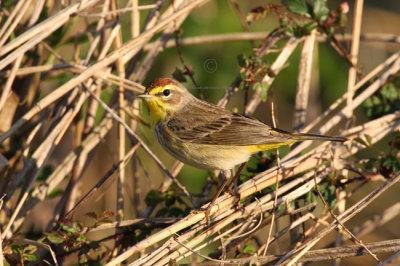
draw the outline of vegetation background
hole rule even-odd
[[[380,261],[391,262],[397,258],[400,246],[398,190],[399,150],[398,124],[400,101],[399,73],[400,7],[396,0],[376,1],[254,1],[221,0],[211,1],[122,1],[108,0],[64,1],[20,0],[1,1],[0,56],[0,75],[2,91],[0,102],[0,139],[1,143],[0,190],[3,196],[0,217],[3,263],[11,265],[46,262],[50,264],[116,264],[126,260],[140,264],[191,263],[198,261],[237,263],[276,263],[286,255],[306,253],[299,257],[285,257],[286,262],[328,260],[345,265],[363,265],[376,263],[375,254]],[[181,165],[161,148],[148,125],[147,108],[134,97],[143,91],[143,86],[156,77],[173,77],[180,80],[196,95],[214,103],[227,104],[226,108],[240,113],[245,112],[263,121],[289,131],[297,129],[334,135],[341,134],[351,139],[342,147],[334,146],[332,155],[326,155],[324,146],[301,146],[306,158],[291,153],[291,147],[279,148],[279,158],[289,155],[297,160],[292,166],[283,160],[277,173],[276,150],[255,155],[241,175],[238,186],[242,205],[233,204],[234,196],[223,195],[207,224],[204,214],[189,212],[195,206],[167,175],[161,164],[173,174],[192,196],[198,207],[210,200],[218,187],[218,173]],[[345,119],[344,110],[375,85],[379,84]],[[357,236],[351,237],[339,224],[347,210],[352,218],[344,225]],[[248,193],[253,176],[265,185]],[[269,199],[255,206],[250,213],[239,212],[269,195]],[[340,120],[326,133],[317,129],[331,124],[340,115]],[[277,176],[283,190],[274,202]],[[116,115],[126,122],[133,133],[116,121]],[[357,215],[350,207],[362,205],[365,209]],[[346,253],[339,247],[355,245],[352,253]],[[106,103],[115,116],[111,117],[97,97]],[[314,188],[313,174],[320,177],[318,189]],[[377,191],[382,194],[377,198],[362,200]],[[344,100],[334,108],[328,108],[342,96]],[[311,246],[322,253],[306,252]],[[319,117],[320,121],[312,127],[306,127]],[[351,90],[361,80],[359,90]],[[333,218],[329,208],[340,218]],[[356,13],[356,2],[362,12]],[[169,226],[170,234],[162,229]],[[326,202],[322,202],[318,190]],[[354,40],[360,38],[359,46]]]

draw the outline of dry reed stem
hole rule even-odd
[[[264,257],[266,255],[265,252],[267,244],[271,244],[285,234],[291,230],[295,228],[299,225],[302,224],[311,219],[314,219],[315,217],[312,213],[308,213],[304,215],[292,222],[286,227],[279,232],[276,233],[275,236],[272,237],[269,243],[266,243],[259,247],[257,252],[258,256],[261,256],[262,253]]]
[[[359,256],[366,255],[365,251],[361,250],[358,245],[352,245],[350,246],[346,246],[334,248],[330,248],[314,250],[308,251],[299,261],[299,263],[316,262],[328,261],[340,258],[346,258]],[[400,249],[400,239],[394,239],[390,240],[376,242],[366,243],[366,246],[371,249],[375,253],[386,253],[395,252]],[[244,258],[236,258],[235,262],[240,265],[248,263],[256,264],[268,265],[272,265],[283,256],[281,255],[270,255],[265,257],[261,256]],[[221,265],[211,262],[203,262],[198,265],[206,265],[210,266],[217,265]],[[397,257],[400,252],[395,254]],[[384,260],[383,264],[386,262]]]
[[[122,160],[118,161],[118,163],[111,168],[91,189],[78,201],[74,207],[65,214],[64,218],[68,218],[70,219],[76,210],[91,197],[110,176],[118,169],[119,165],[127,166],[126,165],[127,163],[139,147],[141,143],[137,143],[136,145],[131,148],[129,152],[127,152]]]
[[[367,234],[371,232],[377,228],[387,223],[400,214],[400,203],[395,203],[395,204],[387,208],[379,214],[366,221],[362,224],[359,226],[355,227],[351,230],[353,234],[357,235],[358,236],[362,236]],[[344,242],[348,239],[344,238],[343,240]]]
[[[11,88],[16,76],[16,72],[17,72],[20,66],[23,56],[19,56],[15,61],[10,72],[7,80],[2,92],[0,100],[0,110],[2,110],[7,99],[8,98],[11,91]]]
[[[264,40],[265,38],[271,32],[239,32],[237,33],[227,33],[207,35],[186,37],[179,40],[179,45],[186,46],[194,45],[211,44],[222,42],[246,41],[255,40]],[[360,40],[366,42],[370,41],[374,42],[378,41],[379,42],[400,43],[400,36],[398,35],[386,33],[361,33],[360,36]],[[337,40],[343,42],[352,40],[352,35],[346,33],[344,34],[338,34],[334,35]],[[326,36],[317,32],[316,41],[321,42],[327,42]],[[171,48],[176,46],[176,44],[173,40],[169,40],[166,44],[165,48]],[[145,45],[144,49],[148,51],[148,50],[152,49],[153,43],[149,43]],[[288,39],[293,36],[287,35],[282,38]]]
[[[141,64],[136,66],[136,69],[131,72],[135,73],[134,80],[143,80],[160,53],[162,52],[166,44],[169,40],[173,33],[179,28],[186,18],[187,14],[183,15],[172,23],[164,30],[162,34],[153,44],[152,48],[146,55]],[[178,6],[183,4],[185,2],[181,0],[178,1],[174,1],[174,5],[172,5],[163,13],[162,17],[169,14],[169,13],[174,11]],[[154,21],[150,21],[146,26],[146,28],[152,27],[152,22]]]
[[[91,91],[87,90],[91,95],[94,99],[95,98],[106,111],[111,114],[114,119],[123,126],[127,133],[135,139],[142,147],[154,160],[157,164],[175,183],[183,192],[185,195],[191,202],[194,206],[196,205],[194,201],[184,186],[182,186],[178,180],[173,176],[163,164],[158,157],[154,155],[154,154],[148,146],[141,140],[136,133],[132,131],[129,127],[119,116],[114,113],[112,109],[107,106],[102,100]]]
[[[31,200],[35,201],[35,199],[39,201],[43,200],[54,188],[60,184],[60,183],[71,171],[74,163],[79,156],[85,157],[97,147],[112,127],[113,121],[110,115],[106,115],[105,117],[99,124],[82,142],[82,144],[71,151],[53,172],[44,183],[37,187],[33,191]]]
[[[376,80],[362,92],[354,99],[352,101],[350,105],[347,105],[330,119],[330,120],[320,127],[317,133],[321,134],[325,134],[331,129],[338,124],[341,120],[345,118],[345,114],[349,112],[349,110],[353,110],[357,108],[363,102],[374,93],[378,90],[385,84],[389,77],[397,73],[400,69],[400,58],[397,58],[393,65]],[[299,145],[285,157],[291,157],[308,147],[311,142],[309,141],[305,141]]]
[[[380,265],[384,265],[388,264],[391,265],[395,265],[399,263],[400,259],[400,253],[398,250],[397,252],[388,258],[383,261]]]
[[[17,13],[20,9],[24,3],[24,1],[18,1],[12,12],[9,15],[6,22],[3,25],[0,30],[0,37],[4,35],[5,32],[11,23],[14,19],[17,14]]]
[[[199,235],[193,238],[192,238],[190,242],[186,243],[187,246],[192,247],[208,238],[234,221],[242,218],[246,218],[247,216],[255,211],[259,211],[264,212],[272,209],[274,205],[274,201],[270,201],[274,198],[273,193],[271,193],[264,196],[257,201],[249,204],[242,209],[238,210],[233,213],[231,213],[233,210],[231,205],[228,210],[225,209],[220,212],[220,216],[215,217],[215,220],[223,219],[204,231]],[[299,190],[301,194],[307,192],[302,189],[298,189],[278,199],[278,204],[284,204],[290,200],[295,198],[299,196]],[[182,248],[163,258],[163,260],[158,262],[161,264],[168,262],[168,260],[173,259],[178,259],[177,256],[183,256],[185,249],[186,248]],[[183,236],[186,238],[192,235],[193,237],[193,231],[189,230]],[[310,185],[307,186],[307,191],[313,188],[313,184],[312,181],[308,181]],[[202,221],[202,226],[204,226],[206,222]],[[283,189],[283,188],[277,192],[281,193]],[[323,181],[323,178],[320,178],[319,181]],[[171,248],[167,249],[171,251]]]
[[[157,242],[164,238],[172,235],[176,232],[189,227],[199,221],[203,221],[204,225],[204,214],[191,214],[175,224],[149,237],[145,240],[139,243],[128,250],[125,255],[129,254],[126,258],[140,250]],[[227,213],[226,207],[231,208],[234,201],[233,197],[225,194],[219,198],[209,213],[214,213],[216,208],[220,209],[219,215],[220,214],[227,218],[221,225],[213,225],[212,232],[219,230],[234,220],[238,219],[242,215],[242,211],[240,211],[235,215]],[[257,182],[261,174],[243,184],[238,188],[242,198],[243,198],[271,185],[276,181],[273,178],[276,170],[270,168],[267,172],[272,173],[266,180],[264,175],[262,178],[268,182]],[[278,200],[279,203],[284,203],[294,199],[302,195],[314,187],[314,181],[310,180],[306,185],[304,185],[288,195]],[[374,135],[369,131],[373,131],[377,128],[375,127],[382,128],[383,124],[387,125],[387,121],[396,121],[399,117],[400,113],[398,116],[389,115],[389,116],[372,122],[364,128],[365,132],[362,133]],[[297,159],[298,163],[294,168],[290,170],[290,174],[285,177],[288,177],[304,171],[305,162],[299,163],[302,161]],[[346,148],[342,147],[336,151],[338,157],[340,157],[340,153],[348,153],[343,156],[348,157],[364,147],[354,148],[348,152]],[[211,235],[205,233],[193,244],[195,244]],[[388,129],[378,136],[382,137],[394,129]],[[315,166],[319,157],[316,153],[314,163],[311,163],[311,167]],[[309,163],[310,157],[309,153],[303,156]],[[250,184],[253,186],[247,189],[251,191],[243,190],[246,188],[246,184]],[[274,202],[269,202],[268,209],[272,208]],[[255,209],[254,205],[250,205],[245,208]],[[373,137],[374,144],[380,138]],[[282,163],[282,168],[285,169],[285,165],[288,161]],[[214,218],[218,220],[222,218],[218,216]],[[264,199],[260,199],[260,202],[264,202]],[[301,178],[297,180],[301,183]],[[310,179],[313,174],[311,171]],[[311,154],[316,151],[310,151]],[[178,253],[183,252],[181,249]],[[272,199],[270,196],[268,200]]]
[[[78,76],[71,79],[45,97],[40,101],[29,111],[12,126],[12,128],[0,136],[0,143],[9,137],[19,128],[38,113],[49,105],[63,96],[75,87],[92,76],[98,71],[102,70],[110,64],[113,63],[122,56],[130,56],[136,52],[143,40],[151,36],[176,19],[180,17],[199,5],[203,4],[207,0],[197,0],[190,3],[184,7],[178,10],[170,16],[162,20],[155,26],[150,29],[145,31],[135,39],[131,40],[126,43],[119,49],[112,52],[103,59],[93,65]],[[6,61],[7,57],[0,62],[0,70],[1,68],[1,62]],[[91,1],[85,1],[86,3]]]
[[[58,266],[59,264],[57,260],[56,254],[55,253],[52,249],[50,245],[37,241],[32,240],[28,239],[21,239],[20,241],[25,244],[37,246],[38,247],[47,250],[50,254],[50,255],[53,260],[55,266]],[[17,239],[17,243],[19,240],[20,239]]]
[[[354,87],[356,83],[357,68],[356,66],[358,62],[359,43],[360,41],[361,27],[362,15],[364,0],[356,0],[355,3],[354,21],[353,23],[352,38],[351,49],[350,53],[352,66],[350,68],[348,73],[347,98],[347,106],[351,106],[355,90]],[[353,115],[353,109],[348,109],[345,114],[348,119]]]
[[[356,84],[354,89],[357,91],[359,89],[369,81],[377,75],[387,67],[389,66],[396,60],[400,57],[400,52],[398,52],[389,57],[385,61],[378,65],[366,75]],[[345,101],[347,96],[347,92],[344,94],[328,107],[324,112],[311,122],[304,128],[304,132],[309,132],[328,116],[341,104]]]
[[[296,96],[294,110],[293,125],[292,129],[296,132],[301,131],[304,127],[306,123],[306,119],[308,102],[308,97],[310,93],[311,79],[311,75],[313,58],[315,41],[316,34],[316,30],[313,30],[310,35],[306,37],[304,41],[299,64],[299,68],[297,81],[296,88]]]
[[[80,96],[74,108],[69,110],[64,114],[59,122],[55,126],[48,136],[42,143],[37,150],[33,153],[32,157],[21,172],[18,174],[19,179],[14,182],[7,191],[7,195],[12,195],[18,184],[17,181],[21,181],[28,171],[31,171],[29,177],[26,181],[26,184],[23,190],[20,194],[20,198],[9,221],[6,226],[4,231],[3,240],[7,235],[7,234],[15,220],[26,200],[28,198],[29,192],[36,180],[40,171],[48,159],[55,147],[59,142],[75,116],[79,111],[85,100],[86,100],[87,94],[83,93]]]
[[[338,216],[338,219],[343,223],[344,223],[354,216],[367,206],[375,199],[394,184],[400,180],[400,173],[399,172],[381,186],[373,191],[344,212],[344,213]],[[299,247],[294,249],[287,254],[281,259],[277,262],[277,266],[290,258],[299,251],[299,254],[295,256],[295,258],[286,265],[291,265],[297,262],[301,256],[319,241],[323,237],[336,228],[340,224],[335,220],[329,227],[325,229],[318,233],[315,237],[303,244]]]
[[[125,207],[124,199],[124,195],[123,191],[124,189],[126,176],[125,165],[120,164],[119,169],[119,173],[117,183],[117,204],[116,209],[117,217],[117,221],[122,221],[124,218],[124,205]],[[118,126],[118,159],[122,161],[125,155],[126,138],[124,126],[120,123]],[[122,81],[118,86],[118,116],[124,121],[126,121],[125,113],[124,108],[125,104],[124,87]],[[122,45],[122,34],[120,24],[115,29],[117,33],[114,39],[114,45],[115,49],[119,49]],[[117,60],[116,65],[118,75],[120,79],[125,79],[125,68],[121,58]],[[112,10],[117,10],[117,5],[116,1],[112,1]]]
[[[124,79],[125,72],[129,76],[130,70],[124,70],[123,64],[130,60],[136,64],[137,68],[132,74],[137,75],[138,69],[142,68],[142,74],[137,81],[141,82],[147,72],[139,62],[136,58],[154,34],[163,30],[162,35],[152,46],[153,52],[147,54],[145,67],[152,65],[156,57],[168,43],[169,36],[175,29],[179,27],[192,7],[185,6],[185,1],[174,1],[161,16],[157,12],[161,6],[157,4],[157,8],[151,11],[144,31],[141,35],[137,26],[134,41],[123,44],[118,39],[121,29],[117,21],[113,26],[105,25],[105,17],[133,9],[132,16],[138,18],[138,4],[136,0],[128,3],[129,8],[115,9],[110,12],[104,6],[96,30],[95,41],[91,45],[90,51],[86,56],[84,64],[89,64],[91,60],[100,62],[89,67],[76,65],[66,65],[61,56],[57,56],[64,64],[48,66],[37,66],[18,69],[22,58],[24,49],[33,49],[44,38],[45,34],[51,34],[54,30],[69,22],[62,24],[52,25],[48,33],[38,29],[44,24],[37,25],[27,31],[32,37],[27,39],[25,32],[13,40],[4,47],[0,47],[0,51],[4,56],[0,66],[6,66],[7,62],[5,59],[10,60],[8,64],[13,64],[12,70],[0,73],[9,80],[10,87],[17,75],[26,75],[43,71],[49,71],[48,76],[55,75],[52,71],[59,67],[63,68],[68,67],[77,74],[67,86],[64,85],[58,88],[58,94],[49,94],[38,104],[39,108],[35,107],[28,111],[27,121],[37,116],[40,112],[39,123],[29,135],[26,144],[22,153],[27,157],[33,138],[42,125],[46,125],[46,119],[51,110],[55,110],[55,117],[51,117],[55,128],[49,131],[55,143],[58,143],[72,122],[72,120],[80,109],[80,102],[73,110],[64,108],[56,108],[52,105],[72,89],[75,94],[82,81],[91,93],[96,89],[100,94],[102,80],[118,85],[120,92],[124,88],[139,92],[144,89],[137,84]],[[212,218],[215,223],[209,228],[205,228],[204,215],[194,214],[191,221],[183,225],[184,220],[175,223],[186,229],[191,226],[193,227],[177,238],[168,240],[163,246],[150,252],[144,257],[134,262],[159,263],[168,263],[170,259],[181,259],[191,253],[195,253],[204,246],[219,239],[223,250],[236,239],[240,243],[268,224],[268,220],[264,223],[262,219],[266,211],[270,211],[274,205],[271,199],[276,195],[272,193],[265,196],[257,202],[245,202],[244,211],[232,209],[233,197],[226,195],[220,197],[214,209]],[[38,164],[30,160],[20,173],[20,177],[29,171],[30,167],[34,167],[34,171],[21,192],[21,200],[7,224],[18,228],[24,219],[24,214],[30,210],[37,202],[45,198],[49,191],[60,183],[64,176],[72,171],[73,165],[77,167],[87,160],[87,153],[93,150],[113,125],[108,113],[103,121],[106,128],[97,128],[93,130],[94,135],[90,134],[82,142],[80,146],[84,151],[80,154],[71,154],[65,158],[63,165],[60,165],[47,181],[46,185],[35,188],[33,195],[38,196],[27,201],[27,192],[37,177],[39,169],[44,165],[51,154],[52,147],[45,147],[49,142],[49,136],[42,139],[38,149],[47,155],[35,154]],[[244,198],[279,180],[289,177],[315,167],[320,158],[327,159],[333,158],[332,163],[320,169],[318,183],[325,179],[332,166],[342,170],[345,159],[366,147],[358,143],[348,143],[347,147],[334,145],[334,154],[324,154],[327,145],[322,145],[314,148],[304,156],[291,160],[283,161],[281,168],[286,171],[280,175],[276,175],[276,168],[257,176],[256,180],[251,180],[240,187],[241,197]],[[342,133],[350,137],[371,135],[373,144],[389,133],[399,128],[399,112],[372,121],[361,126],[354,127]],[[312,171],[285,185],[276,192],[277,204],[286,204],[307,192],[313,190]],[[387,74],[374,88],[368,87],[369,93],[375,92],[390,77],[390,73],[398,73],[398,54],[391,57],[375,69],[368,78],[357,83],[356,88],[385,68],[395,60],[397,61],[383,74]],[[248,38],[257,38],[257,36],[243,34],[242,36],[234,35],[228,36],[216,35],[208,40],[202,37],[181,41],[187,44],[194,40],[200,43],[209,41],[214,43],[219,40],[224,41],[229,40],[229,38],[241,40]],[[285,55],[285,49],[272,65],[277,66],[275,76],[286,62],[291,52]],[[236,218],[244,221],[229,230],[230,239],[223,239],[228,233],[219,233]],[[19,120],[16,124],[20,123],[17,127],[11,129],[4,135],[0,136],[0,141],[3,141],[15,133],[26,122]],[[347,95],[347,93],[327,115],[340,115],[343,110],[335,110]],[[142,247],[157,244],[156,236],[160,233],[154,233],[151,237],[153,242],[137,243]],[[104,33],[103,37],[109,40],[96,51],[100,32]],[[56,19],[52,21],[59,23],[64,19],[62,12],[67,12],[72,5],[55,15]],[[397,42],[399,38],[395,36],[389,36],[377,35],[377,39],[381,38],[390,41]],[[120,93],[120,101],[119,118],[113,117],[119,122],[124,114],[122,110],[123,94]],[[160,188],[164,192],[171,184],[171,179],[166,179]],[[177,228],[175,224],[170,226],[165,237],[172,235]],[[87,134],[92,130],[94,125],[93,122],[86,122]],[[182,163],[177,163],[173,169],[177,170],[171,174],[175,176],[181,167]],[[110,73],[112,64],[116,65],[118,73],[114,75]],[[111,42],[116,42],[117,51],[110,52]],[[254,111],[258,103],[253,99],[250,113]],[[119,140],[119,150],[121,151],[126,140]],[[265,76],[271,86],[275,77]],[[272,240],[278,239],[285,231],[281,231]],[[15,45],[18,38],[21,43],[10,49],[10,44]],[[44,1],[37,1],[36,5],[43,7]],[[30,19],[34,21],[38,14],[37,11]],[[148,208],[145,212],[148,216],[151,212],[152,208]],[[125,253],[121,255],[130,257],[133,253]],[[70,97],[67,104],[70,104],[75,97]],[[346,110],[353,110],[359,105],[355,105]],[[265,46],[265,52],[270,52],[269,46]],[[95,114],[97,108],[93,107],[91,113]],[[60,122],[54,122],[59,118],[66,118]],[[101,130],[101,136],[97,136],[97,129]],[[0,101],[0,111],[3,101],[3,95]],[[41,111],[41,107],[46,109],[47,114]],[[198,1],[192,6],[206,2]],[[175,12],[181,12],[181,16],[176,16]],[[14,16],[25,12],[18,13],[16,8]],[[3,27],[0,31],[5,32],[7,28]],[[182,12],[181,6],[188,9]],[[83,168],[77,169],[77,173],[81,172]],[[253,262],[254,257],[246,259]],[[304,220],[299,220],[296,224],[300,224]],[[117,228],[114,223],[110,228]],[[213,238],[202,244],[209,237]],[[27,3],[27,1],[19,1],[18,3]],[[99,1],[91,1],[93,5]],[[16,56],[12,61],[10,56]],[[97,105],[97,100],[91,101]],[[121,127],[120,134],[124,133]],[[109,21],[115,22],[116,18]],[[301,182],[307,182],[301,186]],[[117,263],[113,260],[109,263]],[[158,27],[157,31],[152,29]],[[120,53],[118,57],[114,54]],[[81,7],[76,8],[82,11]],[[3,90],[4,95],[8,94]],[[16,184],[14,179],[13,187]],[[306,79],[311,77],[306,75]],[[311,162],[306,162],[308,158]],[[81,130],[78,135],[82,134]]]
[[[13,61],[19,56],[23,54],[36,45],[42,41],[58,28],[66,23],[70,20],[70,16],[73,14],[79,13],[87,8],[91,7],[100,0],[88,0],[86,1],[78,1],[59,12],[55,15],[49,18],[32,28],[20,35],[16,38],[4,46],[0,48],[0,56],[2,56],[13,50],[15,50],[0,61],[0,70],[2,69]]]
[[[194,224],[200,221],[204,221],[205,215],[201,213],[189,215],[175,224],[151,236],[130,248],[124,253],[110,262],[110,265],[114,265],[120,261],[128,258],[137,252],[156,243],[169,236],[173,235],[177,232]],[[237,189],[243,199],[244,198],[271,185],[276,181],[273,178],[276,170],[270,168],[267,172],[272,174],[266,178],[263,173],[246,182]],[[302,160],[297,159],[290,161],[282,162],[282,168],[286,170],[288,166],[293,165],[286,177],[305,171],[307,168],[315,166],[320,157],[316,154],[312,157],[308,154],[301,157],[307,159],[307,162],[300,163]],[[226,208],[230,208],[234,202],[234,197],[225,194],[220,197],[210,211],[210,215],[214,214],[217,210],[224,212],[224,217],[227,211]],[[313,188],[314,184],[313,181],[309,181],[308,185],[297,189],[287,197],[278,202],[285,202],[296,198]],[[369,131],[375,131],[377,122],[378,121],[386,120],[383,118],[366,125],[364,134],[371,134],[373,143],[380,139],[376,136]],[[346,148],[340,147],[336,147],[336,156],[341,156],[340,153],[346,153],[346,158],[364,147],[355,146],[349,152]],[[238,217],[231,214],[227,217],[230,219],[237,219]],[[384,117],[388,120],[398,119],[398,116],[394,118],[392,114],[390,118]],[[390,129],[386,131],[384,130],[384,134],[378,135],[382,138]],[[293,167],[295,161],[297,161],[297,165]],[[253,210],[255,207],[250,204]],[[271,201],[270,207],[272,207],[272,203]],[[382,129],[382,126],[378,128]],[[312,151],[311,154],[316,151]],[[210,219],[213,220],[212,216]],[[229,223],[223,225],[225,226]]]
[[[24,0],[18,2],[24,3],[20,11],[19,9],[17,10],[21,12],[14,17],[16,18],[13,17],[12,23],[8,29],[4,34],[5,35],[1,34],[2,35],[0,41],[0,47],[4,46],[3,45],[14,31],[17,26],[20,22],[31,3],[32,1],[33,0],[22,1]],[[6,29],[6,27],[3,27],[3,29]]]
[[[295,38],[290,38],[285,46],[280,53],[277,58],[271,66],[270,71],[272,75],[267,74],[263,77],[262,82],[270,86],[279,72],[284,66],[290,56],[299,43],[303,39]],[[261,101],[262,100],[261,93],[261,89],[257,89],[252,96],[248,104],[246,105],[244,113],[247,115],[252,114]]]

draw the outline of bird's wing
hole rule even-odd
[[[227,110],[211,105],[193,105],[186,107],[181,111],[185,115],[177,115],[169,119],[165,125],[172,134],[184,141],[193,143],[219,145],[248,145],[274,143],[285,142],[290,141],[292,138],[284,132],[278,132],[267,125],[255,119],[238,114],[232,113]]]

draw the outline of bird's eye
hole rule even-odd
[[[167,97],[168,96],[172,93],[171,92],[169,89],[165,89],[164,91],[163,89],[163,95]]]

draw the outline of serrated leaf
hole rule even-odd
[[[323,21],[327,19],[329,14],[329,9],[327,6],[325,1],[323,0],[314,0],[313,12],[316,19],[320,20],[318,21]]]
[[[296,14],[302,15],[307,17],[311,17],[310,13],[309,12],[309,8],[305,0],[282,0],[283,4],[287,7],[288,10]]]

